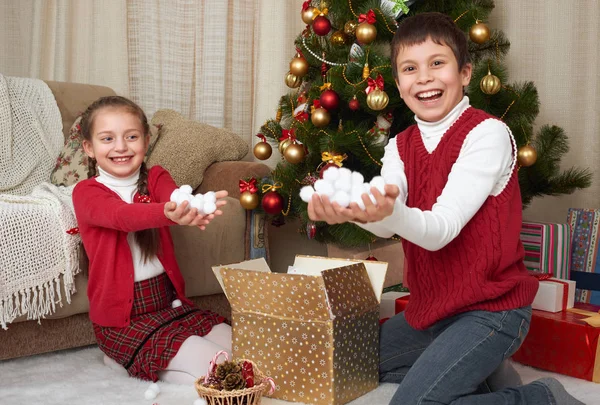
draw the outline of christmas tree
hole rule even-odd
[[[280,99],[275,118],[266,122],[260,129],[254,153],[258,159],[267,159],[271,154],[271,145],[277,146],[283,157],[274,170],[270,179],[243,179],[240,183],[242,205],[247,209],[262,208],[267,214],[300,218],[302,232],[318,241],[346,246],[363,246],[376,240],[374,235],[353,224],[330,225],[309,221],[306,205],[299,197],[299,191],[303,186],[313,184],[324,170],[332,165],[343,166],[363,174],[366,181],[380,173],[381,161],[388,139],[414,123],[414,115],[405,105],[399,95],[392,74],[390,56],[390,43],[398,24],[405,17],[422,12],[435,11],[449,15],[468,37],[473,66],[472,80],[467,90],[471,105],[498,117],[510,127],[518,146],[519,179],[524,208],[537,196],[566,194],[589,186],[592,177],[588,170],[578,168],[560,169],[561,156],[568,151],[568,139],[562,128],[545,124],[534,133],[534,122],[539,110],[538,94],[534,82],[508,83],[508,75],[502,60],[509,50],[509,42],[502,32],[488,27],[485,22],[494,5],[492,0],[427,1],[403,0],[313,0],[304,2],[299,17],[308,25],[295,41],[296,51],[284,82],[292,89]],[[258,191],[262,191],[262,203],[259,208]]]

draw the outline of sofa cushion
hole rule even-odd
[[[80,180],[88,178],[88,158],[83,149],[80,124],[81,119],[81,115],[76,118],[69,131],[69,135],[58,157],[54,168],[51,174],[51,184],[69,186],[75,184]],[[158,129],[150,124],[150,141],[149,154],[157,138]]]
[[[153,150],[148,159],[148,166],[160,165],[169,171],[176,183],[180,185],[187,184],[196,189],[202,182],[205,170],[213,163],[224,161],[236,161],[242,159],[248,152],[248,144],[238,136],[229,130],[218,128],[192,120],[186,118],[174,110],[164,109],[156,112],[152,119],[152,124],[159,128],[158,138]]]

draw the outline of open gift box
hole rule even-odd
[[[387,268],[386,262],[338,259],[304,256],[296,256],[292,269],[294,274],[284,273],[272,273],[264,259],[259,259],[213,268],[232,307],[233,357],[252,360],[267,375],[274,379],[277,389],[272,397],[288,401],[325,405],[345,404],[377,387],[379,383],[379,305]]]

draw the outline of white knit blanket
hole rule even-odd
[[[70,304],[70,297],[74,290],[74,275],[79,272],[78,255],[79,235],[70,235],[66,231],[77,226],[71,200],[72,187],[58,187],[48,183],[51,171],[64,142],[60,113],[50,89],[40,80],[13,78],[0,75],[0,326],[5,329],[7,324],[19,316],[26,315],[28,319],[39,319],[55,311],[57,303],[62,306],[62,300],[59,275],[63,275],[66,301]]]

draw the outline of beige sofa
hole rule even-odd
[[[251,176],[259,178],[267,176],[271,170],[264,164],[242,161],[212,163],[205,172],[203,181],[195,192],[225,189],[229,192],[228,204],[223,209],[224,215],[215,219],[204,231],[189,227],[172,227],[171,231],[176,249],[177,259],[186,281],[186,294],[202,307],[210,309],[228,317],[230,309],[220,287],[211,270],[211,265],[232,263],[248,259],[250,254],[250,215],[240,205],[238,183],[240,179]],[[93,344],[95,340],[87,312],[89,308],[86,292],[87,279],[82,272],[75,277],[77,293],[73,295],[71,303],[67,305],[63,296],[62,307],[55,313],[38,322],[21,318],[8,325],[8,330],[0,330],[0,360]],[[106,87],[68,83],[47,82],[54,95],[62,117],[64,135],[67,140],[69,130],[75,119],[91,102],[102,96],[115,94],[112,90]],[[80,260],[82,268],[86,266],[85,260]],[[268,245],[266,234],[263,242]]]

